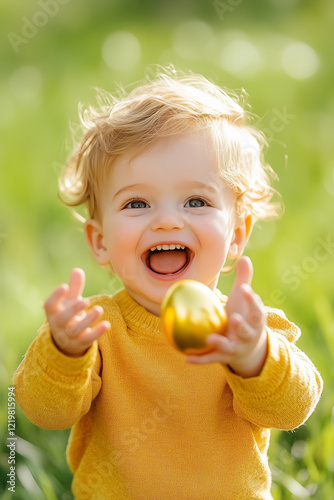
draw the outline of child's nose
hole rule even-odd
[[[164,206],[154,212],[153,218],[151,222],[151,229],[155,231],[159,230],[163,230],[168,231],[175,229],[182,229],[184,226],[184,218],[180,212],[176,208],[168,206]]]

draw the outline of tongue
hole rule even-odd
[[[181,269],[186,263],[186,252],[181,250],[169,250],[165,251],[160,251],[151,255],[150,257],[149,264],[152,270],[158,273],[163,274],[170,274],[175,273]]]

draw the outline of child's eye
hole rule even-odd
[[[149,208],[149,205],[145,202],[141,200],[133,200],[129,202],[124,208],[137,209],[145,208]]]
[[[200,198],[192,198],[186,202],[185,207],[190,208],[195,208],[202,207],[207,205],[207,202],[204,200]]]

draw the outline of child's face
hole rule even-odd
[[[140,304],[154,314],[159,315],[161,302],[170,285],[181,279],[199,280],[213,290],[216,286],[220,272],[229,253],[230,246],[236,238],[236,218],[234,194],[219,177],[216,159],[203,133],[197,132],[188,135],[162,139],[136,156],[126,154],[115,161],[102,193],[100,222],[90,220],[86,224],[86,237],[99,264],[110,264],[122,281],[129,294]],[[172,245],[171,249],[159,252],[156,248]]]

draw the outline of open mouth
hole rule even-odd
[[[176,243],[174,244],[163,244],[152,247],[144,253],[143,260],[147,267],[153,272],[160,275],[176,275],[184,270],[190,263],[194,254],[187,246]]]

